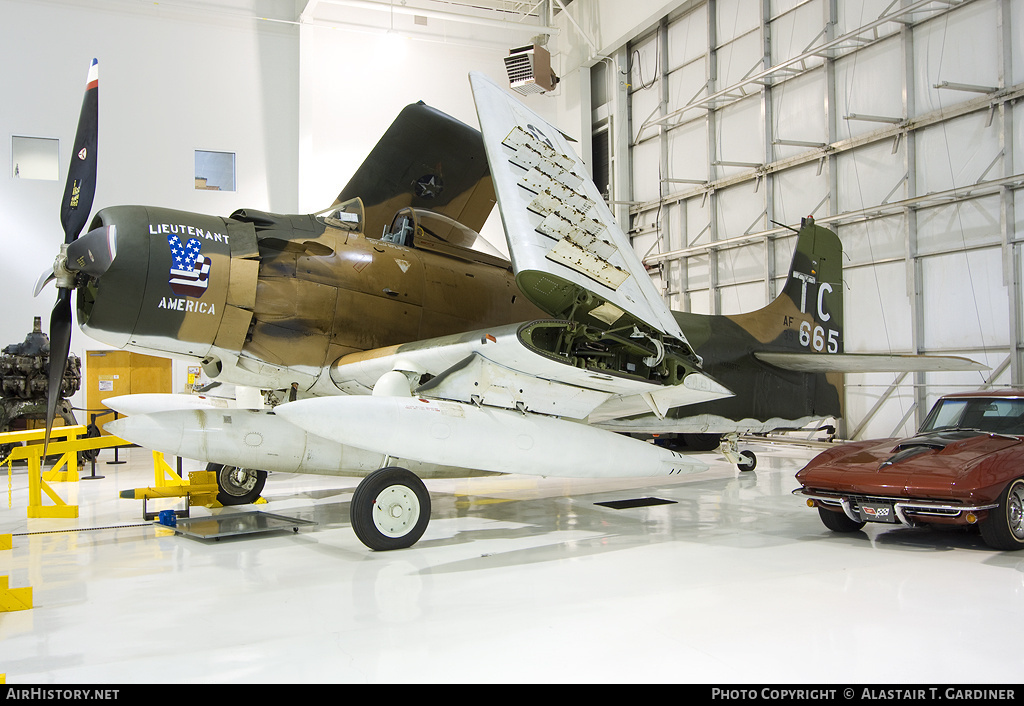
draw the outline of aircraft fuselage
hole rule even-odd
[[[333,361],[350,353],[543,316],[518,290],[508,262],[459,247],[425,241],[415,248],[369,237],[356,230],[332,226],[313,216],[286,216],[242,211],[227,219],[164,209],[131,206],[104,209],[97,214],[95,225],[117,225],[118,253],[105,276],[79,291],[78,318],[87,334],[113,346],[201,361],[210,378],[266,389],[288,388],[293,382],[313,394],[337,394],[326,372]]]

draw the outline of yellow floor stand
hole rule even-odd
[[[10,612],[30,609],[33,607],[32,602],[32,587],[20,588],[9,588],[9,576],[0,576],[0,612]]]
[[[29,468],[29,499],[27,514],[28,518],[78,518],[78,507],[67,503],[49,486],[48,482],[75,482],[79,480],[77,454],[83,451],[129,445],[126,441],[113,436],[85,437],[88,429],[83,425],[52,428],[50,435],[50,442],[46,448],[47,455],[60,455],[59,459],[52,469],[43,474],[42,469],[43,443],[37,443],[44,439],[45,429],[0,433],[0,444],[11,444],[15,445],[7,460],[9,468],[12,461],[25,459]],[[43,493],[54,503],[50,505],[43,505]]]

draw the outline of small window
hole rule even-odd
[[[12,136],[12,157],[11,174],[14,178],[59,181],[59,140],[52,138],[44,138],[20,136]]]
[[[195,150],[195,189],[204,190],[235,191],[235,153]]]

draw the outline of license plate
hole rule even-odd
[[[892,504],[882,503],[862,503],[860,506],[860,513],[861,519],[865,521],[876,522],[899,523]]]

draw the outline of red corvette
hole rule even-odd
[[[941,524],[977,525],[986,544],[998,550],[1024,550],[1024,389],[953,394],[940,398],[929,413],[916,437],[854,442],[820,453],[795,476],[802,486],[792,492],[806,497],[808,506],[816,507],[825,526],[836,532],[858,531],[868,522],[916,525]]]

